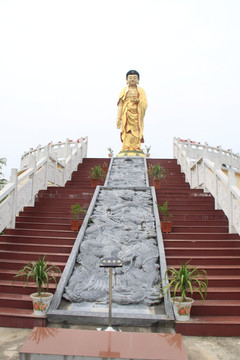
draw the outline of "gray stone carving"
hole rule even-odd
[[[100,260],[105,257],[117,257],[122,259],[123,267],[114,269],[113,274],[112,301],[118,304],[138,304],[151,305],[159,302],[159,258],[151,192],[149,188],[130,188],[128,183],[134,182],[134,186],[143,186],[146,176],[142,159],[131,158],[127,160],[119,157],[113,164],[108,184],[123,187],[127,184],[128,188],[101,188],[91,218],[91,222],[85,232],[84,236],[73,272],[65,289],[63,297],[72,302],[92,302],[104,304],[108,303],[109,280],[108,269],[100,267]],[[122,175],[119,180],[116,174],[120,171]]]
[[[146,186],[146,173],[144,167],[144,158],[137,158],[131,157],[127,158],[123,158],[114,158],[113,163],[111,169],[110,176],[107,185],[110,186],[120,187],[122,186],[126,187],[139,186]]]

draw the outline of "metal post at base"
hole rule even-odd
[[[100,267],[108,267],[109,269],[109,309],[108,326],[106,327],[101,328],[97,328],[97,330],[102,331],[122,331],[116,327],[112,327],[112,268],[115,267],[122,267],[122,262],[120,259],[112,258],[106,258],[102,260],[100,264]]]

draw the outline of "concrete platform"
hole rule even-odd
[[[75,360],[94,359],[98,360],[106,358],[113,359],[133,359],[140,360],[144,359],[161,360],[189,360],[180,334],[162,333],[119,332],[109,331],[85,330],[80,330],[56,328],[36,327],[32,331],[20,351],[20,360]]]
[[[186,336],[182,336],[183,341],[188,355],[188,360],[221,360],[225,359],[230,360],[239,360],[240,348],[240,337],[206,337]],[[28,329],[11,328],[5,327],[0,327],[0,360],[19,360],[19,351],[22,347],[32,330]],[[133,331],[145,332],[151,330],[144,328],[134,328]],[[79,329],[77,325],[72,325],[72,328]],[[121,327],[122,331],[128,331],[128,329]],[[86,327],[86,329],[93,329],[93,327]],[[49,325],[53,327],[54,323]],[[159,330],[163,332],[163,329]]]

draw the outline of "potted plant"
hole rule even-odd
[[[172,228],[172,221],[171,223],[170,219],[172,216],[173,215],[169,212],[168,205],[168,201],[165,201],[163,205],[161,206],[160,204],[156,203],[158,207],[158,209],[161,213],[163,216],[163,221],[161,221],[161,228],[163,233],[167,233],[171,232]]]
[[[53,296],[53,294],[48,291],[49,287],[49,283],[52,279],[56,286],[57,284],[56,273],[61,273],[61,270],[57,266],[50,264],[45,259],[46,255],[41,259],[36,262],[34,261],[30,262],[21,268],[14,277],[16,278],[20,278],[24,281],[24,286],[27,286],[31,278],[35,282],[37,290],[38,291],[30,295],[33,302],[34,315],[41,316],[45,315],[47,311]]]
[[[151,164],[149,167],[148,172],[149,170],[149,174],[153,176],[153,184],[156,189],[159,189],[160,187],[160,181],[166,177],[167,173],[166,169],[164,168],[159,164],[154,164],[156,165]]]
[[[172,288],[173,294],[171,300],[176,320],[181,321],[187,321],[190,319],[190,315],[191,307],[194,301],[194,300],[186,295],[190,294],[192,296],[194,291],[199,293],[203,301],[206,299],[208,284],[207,274],[205,270],[200,269],[189,264],[189,260],[180,266],[180,268],[171,267],[166,270],[165,275],[165,281],[166,285],[162,289],[162,294],[169,293]]]
[[[82,223],[82,219],[79,219],[79,214],[81,213],[86,214],[86,210],[85,210],[81,207],[79,203],[77,203],[72,205],[71,206],[71,213],[73,217],[73,219],[71,221],[71,230],[74,231],[78,231]]]
[[[92,187],[96,187],[99,183],[101,179],[102,180],[104,179],[106,175],[101,166],[99,165],[97,165],[92,168],[91,168],[90,172],[90,176],[92,180],[91,181],[91,185]]]
[[[105,174],[107,174],[108,169],[108,165],[105,161],[102,165],[102,168]]]
[[[150,157],[150,152],[151,146],[147,147],[149,146],[145,145],[146,155],[146,157]]]
[[[111,157],[113,156],[113,151],[111,147],[109,147],[108,150],[108,156]]]

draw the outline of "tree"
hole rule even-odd
[[[2,179],[3,173],[1,172],[2,168],[3,165],[6,165],[7,160],[5,159],[7,158],[0,158],[0,190],[2,189],[7,182],[7,180],[3,178]]]

